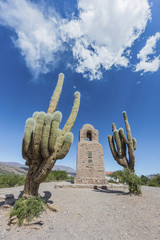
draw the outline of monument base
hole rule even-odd
[[[104,185],[108,183],[108,180],[107,179],[97,178],[91,178],[87,177],[83,178],[79,178],[75,177],[74,182],[76,184],[93,184]]]

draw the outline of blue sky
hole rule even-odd
[[[112,133],[112,122],[116,122],[117,128],[124,127],[122,111],[126,110],[133,135],[137,140],[137,148],[135,152],[136,162],[135,169],[137,174],[147,174],[160,172],[160,156],[159,152],[160,142],[160,113],[159,109],[160,99],[160,14],[160,1],[134,0],[78,0],[57,1],[45,0],[29,1],[23,0],[0,0],[0,107],[1,111],[0,124],[0,161],[13,161],[24,163],[21,154],[21,147],[24,131],[25,121],[36,111],[46,111],[53,91],[55,87],[59,73],[63,72],[65,76],[63,91],[58,106],[63,115],[61,129],[65,123],[72,108],[75,90],[81,92],[81,103],[79,113],[72,131],[74,135],[74,141],[68,154],[62,161],[58,160],[56,164],[61,164],[76,168],[76,154],[79,131],[85,123],[89,123],[99,130],[99,139],[103,147],[105,166],[106,170],[111,171],[122,169],[112,157],[108,143],[108,135]]]

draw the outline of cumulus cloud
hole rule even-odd
[[[117,67],[128,67],[130,52],[127,50],[145,29],[147,22],[151,17],[150,8],[147,0],[111,0],[113,1],[105,0],[98,1],[96,0],[79,0],[78,3],[79,14],[78,18],[74,18],[70,21],[65,20],[64,24],[61,28],[63,35],[63,40],[69,42],[72,47],[73,57],[77,60],[76,71],[83,74],[84,76],[89,75],[90,79],[94,79],[95,78],[100,79],[102,74],[102,68],[106,70],[110,69],[113,65]]]
[[[150,7],[147,0],[99,0],[78,0],[78,16],[74,17],[70,20],[60,18],[53,8],[51,13],[46,14],[43,7],[28,0],[0,0],[0,24],[11,28],[15,31],[17,36],[14,40],[15,45],[21,50],[21,53],[25,59],[27,65],[36,76],[40,73],[44,73],[49,71],[51,66],[55,65],[59,51],[63,51],[67,43],[69,45],[76,63],[74,68],[73,63],[69,63],[78,73],[82,73],[84,77],[88,77],[91,79],[100,79],[104,70],[108,70],[113,66],[118,67],[128,67],[131,55],[130,48],[135,41],[145,29],[147,22],[151,17]]]
[[[160,40],[160,32],[158,32],[153,36],[152,36],[147,40],[146,44],[141,50],[137,56],[138,59],[140,59],[140,61],[136,66],[136,71],[148,72],[154,72],[158,70],[160,66],[160,55],[151,59],[151,56],[157,52],[155,50],[157,42]]]
[[[59,22],[58,15],[52,10],[52,16],[45,16],[45,13],[36,5],[28,1],[24,0],[9,0],[5,1],[0,1],[0,24],[11,28],[16,31],[17,37],[13,39],[15,44],[21,51],[21,53],[24,57],[27,65],[36,77],[40,73],[45,73],[49,71],[49,66],[55,64],[54,57],[55,59],[55,53],[60,50],[61,45],[61,41],[59,35]]]

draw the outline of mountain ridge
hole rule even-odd
[[[11,174],[26,175],[28,170],[28,166],[25,165],[17,162],[0,162],[0,174]],[[55,165],[52,169],[52,170],[67,171],[65,172],[74,174],[77,172],[72,168],[67,166],[61,165]]]

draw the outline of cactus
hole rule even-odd
[[[118,130],[117,131],[116,126],[113,122],[112,125],[113,136],[111,135],[108,136],[108,140],[111,151],[114,158],[117,162],[117,163],[125,168],[129,169],[133,172],[134,172],[135,158],[134,152],[136,149],[136,139],[132,137],[131,131],[127,116],[126,112],[123,112],[123,115],[125,123],[127,134],[127,139],[126,136],[125,136],[123,128],[121,128]],[[127,146],[128,148],[128,160],[126,152]],[[116,148],[115,146],[116,143]]]
[[[68,120],[62,130],[58,129],[60,124],[62,116],[61,112],[57,111],[56,110],[59,99],[62,89],[64,79],[64,75],[61,73],[59,76],[58,82],[49,105],[47,113],[43,112],[35,112],[32,117],[26,121],[25,130],[22,146],[22,154],[24,159],[26,159],[26,164],[29,168],[24,188],[23,196],[26,197],[30,196],[37,195],[40,183],[46,178],[53,167],[57,159],[61,159],[65,157],[69,150],[73,140],[73,134],[70,132],[73,126],[78,113],[80,101],[80,93],[78,92],[75,93],[75,98],[73,107],[70,115]]]

